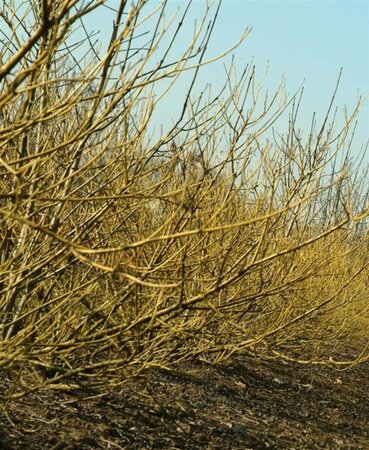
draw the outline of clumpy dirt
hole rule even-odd
[[[55,450],[70,449],[223,449],[274,449],[279,450],[290,449],[369,450],[369,361],[342,371],[326,366],[306,366],[274,360],[264,361],[248,356],[237,356],[227,363],[215,366],[204,362],[198,362],[181,367],[182,373],[172,373],[154,369],[120,390],[102,394],[80,391],[61,392],[49,391],[34,393],[15,403],[10,404],[1,416],[0,449],[51,449]],[[0,389],[5,390],[7,381],[5,375],[0,382]],[[192,375],[183,374],[183,370],[190,371]]]

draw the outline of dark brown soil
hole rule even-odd
[[[146,373],[144,377],[118,391],[102,394],[80,391],[35,393],[7,407],[8,420],[5,414],[1,416],[0,449],[11,449],[203,449],[279,449],[344,449],[361,450],[369,449],[369,366],[368,362],[340,371],[327,366],[304,366],[273,360],[265,362],[252,357],[240,356],[219,367],[200,362],[181,368],[197,372],[194,376],[175,374],[156,370]],[[5,390],[7,381],[4,375],[2,383]]]

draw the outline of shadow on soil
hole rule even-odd
[[[102,394],[82,392],[46,392],[31,394],[17,403],[8,405],[8,418],[1,416],[0,449],[77,449],[233,449],[309,449],[340,449],[369,450],[369,362],[341,371],[325,366],[304,366],[272,360],[266,362],[241,355],[226,364],[217,366],[199,362],[180,368],[195,374],[191,376],[157,371],[152,371],[119,391]],[[3,390],[7,389],[7,378],[2,378]]]

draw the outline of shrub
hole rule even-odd
[[[281,87],[271,99],[261,100],[254,67],[248,65],[239,80],[232,81],[231,70],[219,95],[193,95],[195,82],[203,64],[218,10],[207,12],[184,53],[173,60],[171,56],[186,11],[172,37],[164,22],[165,2],[149,17],[151,2],[140,0],[129,6],[120,1],[106,52],[103,56],[95,49],[94,36],[87,31],[86,15],[103,6],[103,2],[33,0],[25,4],[10,1],[1,18],[0,108],[1,113],[0,216],[1,367],[23,376],[15,397],[30,389],[61,386],[64,379],[70,386],[117,386],[149,367],[172,367],[175,363],[201,357],[218,363],[236,352],[253,352],[262,357],[279,357],[326,364],[340,349],[357,341],[368,317],[367,301],[368,255],[366,171],[351,158],[351,131],[359,104],[337,134],[329,123],[335,93],[321,127],[313,123],[306,138],[296,125],[300,92],[287,101]],[[158,100],[192,65],[194,73],[177,122],[155,139],[151,126],[156,117]],[[265,138],[273,122],[291,105],[289,129],[273,142]],[[76,36],[77,24],[85,31],[84,39]]]

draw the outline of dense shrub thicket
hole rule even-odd
[[[0,367],[18,375],[13,397],[40,387],[63,385],[117,386],[148,367],[173,367],[174,363],[198,357],[217,362],[236,352],[252,352],[262,357],[290,358],[305,362],[346,364],[343,347],[365,341],[364,329],[368,322],[368,237],[366,225],[368,201],[367,171],[350,147],[354,123],[360,104],[345,119],[344,128],[335,131],[333,124],[335,92],[322,124],[314,122],[303,133],[296,125],[301,93],[287,100],[281,87],[272,98],[262,98],[254,67],[248,65],[239,79],[234,79],[230,68],[222,90],[212,97],[208,91],[193,95],[219,9],[208,10],[184,52],[173,61],[172,54],[187,13],[186,9],[175,28],[165,28],[166,1],[154,11],[152,1],[119,2],[105,55],[96,49],[93,33],[89,33],[87,16],[98,7],[104,12],[103,1],[33,0],[25,3],[7,0],[1,14],[0,81]],[[176,122],[158,136],[151,129],[162,95],[174,96],[169,89],[192,66],[193,77],[184,98],[175,100],[184,105]],[[291,120],[285,133],[268,140],[274,121],[287,110]],[[365,346],[359,348],[358,361],[368,357]]]

